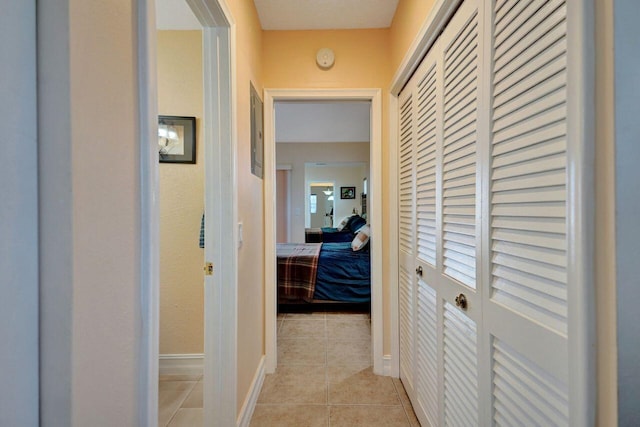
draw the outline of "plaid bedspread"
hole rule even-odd
[[[277,245],[277,266],[278,288],[279,298],[292,299],[302,299],[306,301],[312,301],[315,290],[316,277],[319,255],[322,243],[299,244],[291,243],[281,243]]]

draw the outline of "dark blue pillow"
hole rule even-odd
[[[353,233],[357,233],[357,232],[360,228],[366,224],[366,220],[361,217],[357,215],[352,215],[354,216],[350,217],[345,227],[345,229],[349,230]]]

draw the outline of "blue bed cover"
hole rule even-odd
[[[319,257],[314,299],[361,303],[370,301],[371,291],[371,280],[370,255],[368,246],[359,251],[352,251],[350,241],[340,243],[323,243]]]

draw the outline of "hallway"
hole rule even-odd
[[[371,366],[371,348],[370,319],[368,314],[310,312],[278,314],[278,367],[276,373],[266,376],[251,422],[251,427],[338,427],[377,426],[386,427],[419,425],[403,386],[399,379],[374,375]],[[165,375],[160,377],[159,392],[159,427],[200,427],[203,422],[202,376],[174,375]]]
[[[368,314],[334,313],[317,312],[313,313],[279,314],[278,319],[278,367],[276,373],[266,376],[251,422],[251,427],[322,426],[338,427],[373,426],[420,426],[400,380],[372,374],[370,318]]]

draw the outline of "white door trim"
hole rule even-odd
[[[159,295],[160,267],[159,244],[160,223],[159,206],[159,163],[157,145],[157,82],[156,75],[157,51],[155,2],[152,0],[138,2],[137,16],[138,72],[140,151],[140,258],[141,266],[140,275],[141,323],[139,385],[138,393],[141,406],[139,410],[139,422],[141,426],[153,427],[158,425],[158,386],[159,364]]]
[[[275,184],[276,159],[275,148],[274,102],[284,100],[364,100],[371,101],[371,135],[370,158],[371,183],[370,188],[371,224],[374,236],[371,240],[371,313],[373,368],[375,373],[382,374],[384,370],[383,347],[383,300],[382,277],[382,198],[382,93],[380,89],[264,89],[264,143],[265,247],[265,365],[267,374],[274,372],[277,365],[277,345],[276,324],[277,308],[276,275]]]
[[[214,264],[215,274],[205,280],[205,320],[204,415],[205,425],[227,426],[236,424],[237,406],[237,235],[235,225],[237,221],[236,178],[236,90],[234,84],[235,70],[235,25],[225,0],[186,0],[203,26],[204,115],[205,173],[205,208],[207,213],[205,232],[205,257]],[[141,143],[141,286],[143,321],[143,335],[141,340],[140,393],[145,406],[140,409],[140,425],[157,426],[158,395],[157,391],[159,330],[159,227],[157,129],[157,106],[155,1],[146,0],[139,3],[138,16],[139,106]],[[223,199],[229,202],[224,204],[213,203]]]

